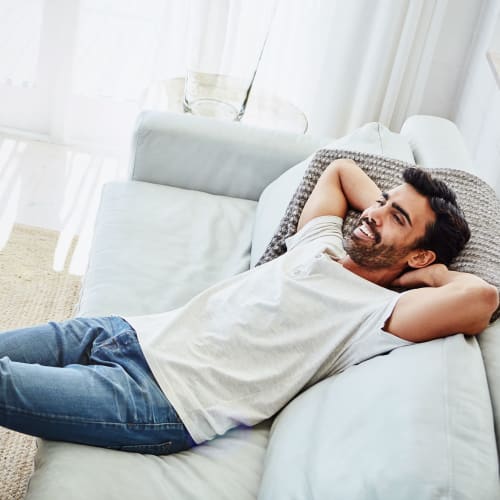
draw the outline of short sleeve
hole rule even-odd
[[[288,251],[308,243],[315,242],[325,243],[325,247],[330,247],[339,258],[345,255],[342,242],[343,238],[342,231],[343,218],[337,216],[325,215],[313,219],[308,222],[296,233],[285,240]]]

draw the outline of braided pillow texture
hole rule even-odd
[[[430,168],[426,170],[435,178],[443,180],[456,194],[458,203],[463,210],[471,231],[471,238],[465,247],[449,266],[451,270],[475,274],[500,289],[500,202],[492,188],[479,178],[467,172],[450,168]],[[402,173],[405,168],[416,166],[409,163],[377,155],[337,149],[321,149],[315,154],[289,204],[276,232],[256,265],[260,265],[273,259],[286,252],[285,240],[296,232],[299,219],[304,206],[323,171],[334,159],[345,158],[354,160],[367,175],[379,186],[382,191],[386,191],[403,182]],[[351,234],[360,213],[350,209],[344,221],[343,234]],[[492,322],[500,316],[500,306],[492,317]]]

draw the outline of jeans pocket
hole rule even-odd
[[[168,441],[163,443],[147,445],[142,444],[134,445],[124,445],[112,449],[116,449],[122,451],[144,454],[161,455],[167,455],[171,452],[173,441]]]
[[[126,366],[127,361],[134,360],[141,357],[141,353],[138,340],[133,331],[128,330],[116,333],[110,337],[106,337],[102,340],[94,342],[90,355],[90,364],[94,363],[99,364],[109,362],[116,362]]]

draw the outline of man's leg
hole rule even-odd
[[[71,358],[67,355],[61,355],[59,346],[57,356],[51,358],[48,352],[26,354],[26,350],[11,339],[8,351],[14,357],[41,361],[52,366],[45,366],[12,360],[9,356],[0,357],[0,424],[11,429],[49,439],[74,442],[129,451],[158,454],[166,454],[189,448],[194,444],[181,421],[155,381],[144,358],[134,331],[125,321],[119,318],[113,318],[113,335],[94,335],[94,341],[78,354],[85,364],[67,363]],[[30,335],[17,335],[26,341]],[[0,356],[4,346],[0,340]],[[49,351],[53,342],[47,342]],[[46,331],[47,339],[53,334]],[[59,333],[55,337],[63,342]]]
[[[122,318],[112,317],[105,317],[101,318],[75,318],[59,323],[51,322],[46,324],[0,333],[0,358],[7,356],[11,361],[27,363],[36,363],[46,366],[65,366],[72,363],[87,364],[93,343],[99,338],[103,339],[113,336],[121,327]]]

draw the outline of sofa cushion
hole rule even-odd
[[[35,471],[30,480],[26,500],[158,500],[162,499],[245,500],[255,500],[258,494],[269,430],[269,423],[265,422],[252,429],[233,429],[221,438],[206,443],[191,450],[168,456],[145,455],[104,449],[88,446],[39,440],[39,448],[36,458]]]
[[[248,269],[250,257],[250,246],[256,202],[147,183],[130,181],[106,184],[96,221],[92,254],[86,274],[78,313],[85,316],[114,314],[131,316],[165,311],[182,305],[199,292],[219,281]]]
[[[314,156],[313,154],[284,173],[277,179],[266,187],[259,198],[252,241],[251,258],[251,265],[254,266],[262,255],[267,245],[275,232],[291,198],[302,178],[307,167]],[[382,124],[373,122],[365,125],[347,135],[328,144],[323,148],[330,149],[342,149],[382,155],[408,162],[414,162],[412,152],[406,138],[398,134],[392,132]]]
[[[481,355],[476,338],[459,335],[404,347],[350,368],[344,372],[325,380],[299,396],[282,411],[273,424],[265,465],[259,500],[319,499],[334,498],[354,500],[447,499],[499,499],[498,465],[491,407]]]

